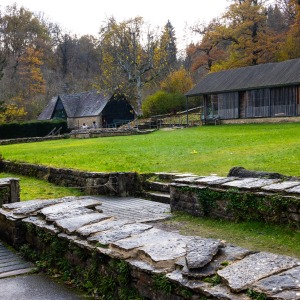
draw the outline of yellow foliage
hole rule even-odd
[[[39,50],[32,47],[27,48],[24,56],[20,60],[21,63],[20,74],[24,83],[23,95],[27,98],[33,97],[39,94],[46,94],[46,83],[44,79],[42,74],[41,67],[43,64],[43,53]]]
[[[290,2],[291,9],[294,11],[295,15],[294,23],[291,25],[290,29],[287,34],[285,40],[285,42],[281,45],[279,55],[279,60],[283,61],[286,60],[290,59],[299,58],[300,56],[300,4],[295,0],[294,0]]]
[[[168,75],[161,83],[161,89],[166,91],[170,93],[179,93],[184,94],[191,89],[194,84],[192,78],[188,72],[185,69],[181,68],[182,69],[173,72]]]
[[[23,119],[27,114],[27,113],[23,107],[18,106],[15,104],[9,104],[5,105],[4,111],[0,116],[0,123],[7,123],[15,121],[19,121]]]

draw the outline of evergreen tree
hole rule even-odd
[[[167,73],[168,73],[176,67],[177,57],[177,52],[176,41],[175,30],[170,21],[168,19],[168,21],[164,27],[160,41],[160,46],[163,52],[167,53]]]
[[[288,23],[283,13],[279,8],[277,4],[274,6],[269,6],[267,10],[267,26],[277,34],[281,34],[287,31],[288,29]]]

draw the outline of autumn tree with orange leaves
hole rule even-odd
[[[285,10],[289,12],[289,21],[291,22],[290,27],[280,48],[279,57],[280,60],[286,60],[290,59],[299,58],[300,56],[300,1],[298,0],[291,0],[284,3]]]
[[[272,29],[268,22],[268,9],[264,6],[264,2],[259,0],[233,0],[232,3],[221,17],[211,22],[207,25],[201,23],[192,27],[192,31],[199,34],[201,41],[195,45],[191,45],[187,50],[187,54],[191,61],[191,70],[196,71],[202,70],[201,76],[209,71],[215,71],[253,65],[270,62],[274,62],[278,60],[278,54],[285,28],[281,29],[273,25]],[[276,12],[282,16],[280,11],[276,8]],[[270,9],[274,16],[275,11]],[[282,23],[282,26],[288,27]]]

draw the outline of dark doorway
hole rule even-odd
[[[132,107],[128,101],[123,98],[113,98],[113,99],[109,101],[105,107],[102,112],[102,126],[105,127],[118,127],[131,121],[134,120],[134,111]]]

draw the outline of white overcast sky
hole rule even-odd
[[[19,6],[23,6],[34,12],[43,12],[48,19],[55,23],[60,24],[62,28],[71,33],[79,35],[89,34],[96,35],[102,23],[107,17],[114,16],[119,22],[132,17],[141,16],[153,27],[162,27],[170,20],[175,29],[177,40],[182,48],[194,39],[190,34],[186,34],[186,25],[192,25],[198,21],[209,21],[213,18],[219,16],[232,2],[228,0],[167,0],[69,0],[0,0],[0,6],[1,10],[6,6],[15,3]]]

